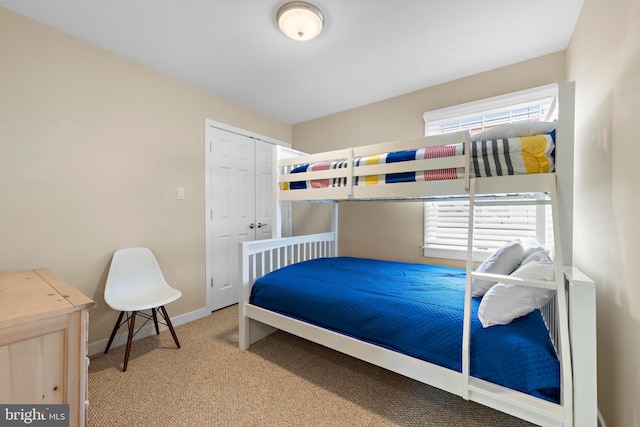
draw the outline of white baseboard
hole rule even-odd
[[[171,318],[172,325],[176,327],[204,317],[211,315],[211,310],[205,307],[205,308],[181,315],[177,316]],[[108,339],[108,338],[93,342],[88,344],[88,355],[91,356],[104,352]],[[152,321],[150,322],[134,335],[134,341],[155,334],[155,329]],[[112,344],[111,348],[114,348],[126,344],[127,340],[127,331],[126,327],[122,327],[123,333],[116,335]],[[168,330],[166,326],[158,324],[161,331]]]

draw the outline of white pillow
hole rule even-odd
[[[508,242],[497,250],[475,270],[478,272],[506,275],[511,274],[523,260],[523,247],[519,239]],[[471,285],[471,292],[473,297],[481,297],[493,286],[498,282],[479,279],[473,279]]]
[[[555,290],[512,284],[498,283],[485,294],[478,309],[478,316],[484,328],[494,325],[505,325],[516,319],[544,306],[554,294]],[[550,258],[544,252],[536,252],[527,259],[522,264],[511,276],[523,279],[545,280],[550,281],[555,280],[554,265]]]
[[[529,263],[536,263],[545,265],[551,263],[552,267],[554,262],[552,262],[547,250],[541,249],[531,253],[524,258],[518,269],[523,266]],[[540,280],[546,280],[545,278]]]
[[[495,127],[471,136],[471,141],[473,142],[477,141],[519,137],[530,136],[538,134],[550,134],[556,127],[556,122],[519,122]]]
[[[520,241],[522,242],[524,252],[523,255],[523,259],[527,259],[529,256],[535,252],[540,251],[545,252],[543,253],[548,254],[548,250],[545,249],[536,239],[532,238],[526,238]]]

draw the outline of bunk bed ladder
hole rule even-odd
[[[473,253],[475,229],[475,207],[482,205],[504,205],[531,204],[550,205],[552,210],[554,243],[555,285],[555,303],[551,306],[554,311],[551,324],[546,317],[552,338],[556,347],[561,368],[561,411],[555,419],[565,426],[573,426],[573,388],[572,371],[566,284],[564,278],[563,259],[559,221],[556,180],[556,174],[549,174],[546,184],[546,189],[550,197],[545,200],[534,199],[516,201],[512,200],[502,201],[497,200],[487,201],[476,201],[476,179],[470,179],[469,200],[468,239],[466,271],[466,282],[464,306],[462,353],[462,385],[461,396],[469,401],[470,393],[470,345],[471,323],[471,283],[474,276],[482,277],[482,273],[474,273],[473,262]],[[541,281],[531,280],[529,286],[543,286],[544,283],[534,283]],[[509,283],[509,277],[504,276],[504,280]]]

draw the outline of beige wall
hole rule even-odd
[[[293,125],[294,148],[308,152],[314,152],[422,136],[424,132],[423,114],[427,111],[551,83],[565,81],[565,52],[553,54],[408,94],[315,120]],[[340,252],[344,255],[389,259],[420,263],[430,261],[423,257],[423,210],[421,202],[384,203],[373,202],[351,203],[340,203]],[[294,234],[329,230],[328,207],[315,205],[294,206]]]
[[[154,251],[168,281],[183,292],[183,297],[168,307],[169,315],[176,316],[205,308],[204,139],[204,119],[208,118],[286,142],[291,142],[291,126],[277,121],[94,46],[0,8],[0,271],[46,267],[94,299],[98,306],[90,311],[90,343],[107,338],[118,314],[105,305],[102,295],[110,258],[115,248],[131,246],[148,246]],[[186,200],[177,200],[176,193],[179,186],[186,187]]]
[[[635,268],[640,259],[640,226],[638,221],[640,209],[640,180],[638,130],[638,118],[640,114],[640,0],[586,0],[582,13],[567,53],[568,78],[576,81],[576,160],[574,262],[597,282],[597,305],[599,406],[607,426],[640,427],[640,281]]]

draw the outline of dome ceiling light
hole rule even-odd
[[[322,31],[324,23],[324,17],[321,11],[315,6],[309,3],[300,1],[293,1],[285,4],[277,11],[277,21],[279,26],[283,33],[292,39],[300,41],[305,41],[313,39]]]

